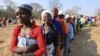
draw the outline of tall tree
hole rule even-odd
[[[14,17],[14,13],[15,15],[14,10],[16,6],[16,3],[11,0],[1,0],[1,2],[5,4],[3,5],[2,14],[1,12],[2,16],[10,17]]]
[[[6,7],[9,6],[13,8],[17,7],[16,6],[16,3],[12,0],[3,0],[3,4],[4,3]]]
[[[50,8],[55,7],[60,8],[58,9],[62,8],[62,3],[61,5],[60,0],[49,0],[49,6]]]
[[[67,9],[65,12],[65,14],[72,15],[77,15],[78,13],[81,9],[81,7],[77,6],[72,7],[71,9]]]
[[[95,12],[96,16],[98,16],[100,19],[100,8],[99,8],[98,9],[97,8]]]
[[[40,4],[36,3],[32,3],[30,4],[33,8],[33,12],[38,12],[42,10],[43,8]]]
[[[38,18],[39,17],[40,19],[42,11],[44,10],[42,6],[40,4],[36,3],[31,3],[29,4],[33,7],[33,11],[32,16]]]

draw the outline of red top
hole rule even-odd
[[[35,25],[31,28],[31,32],[29,34],[34,38],[36,38],[39,49],[34,52],[34,55],[37,56],[43,56],[43,54],[44,54],[46,50],[46,46],[43,34],[41,27],[40,27],[36,25]],[[10,50],[12,53],[17,46],[18,42],[18,36],[21,30],[21,27],[23,26],[18,26],[14,29],[12,38],[10,48]]]

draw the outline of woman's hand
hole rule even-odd
[[[32,53],[26,53],[24,54],[22,55],[24,56],[36,56]]]
[[[16,47],[14,51],[16,53],[20,53],[27,52],[28,48],[26,47]]]
[[[32,52],[32,53],[38,49],[38,45],[37,44],[33,44],[35,45],[32,45],[28,47],[27,48],[27,52]]]

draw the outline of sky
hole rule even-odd
[[[99,8],[100,8],[100,0],[60,0],[60,2],[62,5],[61,10],[66,10],[71,8],[75,6],[77,6],[81,8],[80,12],[78,13],[91,16],[94,15],[95,10]],[[37,3],[41,5],[42,6],[44,6],[42,7],[48,9],[49,7],[49,0],[12,0],[15,2],[19,5],[21,4],[25,4],[29,3],[27,4],[32,3]],[[4,4],[2,3],[0,2],[0,4]]]

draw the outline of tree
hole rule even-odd
[[[31,3],[29,4],[33,7],[33,11],[32,16],[36,18],[40,18],[41,16],[42,11],[44,10],[42,6],[40,4],[36,3]]]
[[[2,17],[3,16],[10,17],[14,17],[15,15],[14,10],[16,6],[16,3],[11,0],[2,0],[1,2],[5,3],[3,4],[5,5],[0,6],[2,9],[0,9],[0,16]]]
[[[60,9],[62,7],[62,3],[61,5],[60,0],[49,0],[49,7],[51,8],[55,7]]]
[[[32,3],[30,4],[33,8],[33,12],[38,12],[42,10],[43,8],[40,4],[36,3]]]
[[[4,8],[4,6],[2,5],[0,5],[0,10]]]
[[[11,6],[7,6],[7,8],[5,12],[8,14],[5,16],[10,17],[14,17],[15,16],[15,12],[13,8]]]
[[[97,8],[95,12],[96,16],[98,16],[100,19],[100,8],[99,8],[98,9]]]
[[[3,0],[3,2],[5,5],[6,6],[12,6],[10,7],[14,8],[16,7],[16,3],[11,0]]]
[[[72,7],[71,9],[67,9],[65,12],[65,14],[72,15],[77,15],[79,11],[80,9],[81,11],[81,7],[77,6]]]

